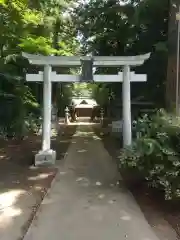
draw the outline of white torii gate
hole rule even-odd
[[[52,71],[52,66],[66,66],[70,67],[74,66],[81,66],[83,61],[87,61],[91,60],[94,67],[116,67],[123,66],[123,72],[119,72],[118,75],[93,75],[92,82],[122,82],[123,85],[122,90],[123,114],[123,147],[131,145],[132,141],[131,116],[131,107],[130,82],[145,82],[147,77],[145,74],[135,74],[135,72],[130,72],[130,66],[136,66],[141,65],[150,57],[150,53],[142,55],[136,56],[112,57],[101,57],[97,56],[91,57],[71,57],[45,56],[35,55],[23,53],[23,57],[27,58],[31,64],[44,66],[44,72],[39,72],[39,74],[26,74],[26,80],[31,82],[42,81],[43,83],[43,130],[42,149],[35,157],[35,165],[40,165],[45,163],[49,163],[54,164],[56,157],[56,152],[52,150],[50,146],[51,140],[51,106],[52,82],[83,82],[82,76],[78,75],[61,74],[57,74]]]

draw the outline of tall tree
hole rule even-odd
[[[73,25],[71,20],[63,14],[67,11],[67,6],[71,1],[67,0],[63,1],[53,0],[44,1],[44,0],[35,1],[23,0],[14,0],[10,1],[6,0],[0,0],[0,17],[1,21],[0,26],[0,52],[1,56],[0,61],[0,95],[1,99],[0,103],[1,107],[0,115],[4,116],[0,121],[0,127],[5,128],[8,124],[10,130],[15,129],[14,123],[17,122],[17,126],[22,126],[29,113],[36,110],[38,106],[39,96],[39,92],[43,88],[38,84],[28,84],[26,83],[24,77],[28,69],[35,72],[39,70],[36,66],[29,66],[28,63],[21,58],[21,52],[24,51],[31,53],[36,53],[46,55],[72,55],[78,48],[78,43],[73,35]],[[2,122],[8,112],[12,116],[8,118],[11,122],[7,123],[6,121]],[[6,106],[7,111],[4,111],[2,106]],[[63,69],[58,69],[59,71],[63,71]],[[19,110],[14,111],[15,108]]]
[[[142,1],[134,0],[124,4],[117,0],[109,0],[105,1],[101,0],[91,0],[86,3],[81,3],[77,8],[75,14],[75,19],[77,26],[77,31],[83,44],[83,53],[91,53],[94,55],[105,55],[109,56],[126,55],[135,55],[150,52],[152,53],[151,58],[145,65],[136,69],[139,72],[148,74],[148,82],[145,84],[137,84],[132,86],[132,97],[142,96],[144,99],[153,101],[157,103],[162,107],[164,103],[164,84],[166,76],[167,52],[167,32],[168,10],[168,0],[146,0]],[[106,87],[112,89],[117,97],[121,91],[121,86],[114,84],[110,84]],[[104,71],[113,73],[115,69],[104,69]]]
[[[176,84],[177,64],[177,45],[178,27],[178,23],[176,19],[176,13],[180,11],[179,10],[180,2],[177,0],[170,0],[169,11],[169,18],[168,37],[168,54],[169,52],[168,59],[167,79],[166,86],[166,101],[167,105],[170,110],[174,110],[175,109],[176,97]]]

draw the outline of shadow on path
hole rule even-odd
[[[1,140],[0,145],[1,145],[0,150],[0,240],[18,240],[22,239],[28,228],[40,204],[57,172],[57,167],[53,166],[49,167],[40,167],[38,168],[31,166],[34,159],[35,153],[39,151],[41,147],[41,136],[30,135],[27,139],[19,141],[15,140],[9,140],[7,141]],[[57,163],[63,160],[65,153],[66,153],[71,142],[72,137],[76,130],[76,126],[64,126],[61,127],[58,137],[53,139],[52,140],[52,146],[57,152],[57,156],[58,160]]]
[[[136,200],[144,214],[147,220],[158,236],[160,240],[175,240],[180,239],[180,212],[179,203],[173,204],[175,203],[165,201],[161,193],[157,190],[150,188],[145,180],[140,176],[134,172],[122,170],[120,170],[122,176],[125,184],[127,188],[131,191]],[[99,126],[94,126],[93,129],[97,136],[101,138],[105,148],[112,157],[116,162],[118,168],[119,162],[118,156],[122,146],[122,140],[111,136],[107,130],[107,128],[102,128]]]
[[[116,240],[122,239],[137,240],[158,240],[158,239],[146,221],[142,213],[127,189],[117,184],[117,178],[119,175],[115,162],[113,162],[111,157],[104,147],[101,140],[93,131],[92,126],[85,126],[79,125],[72,139],[72,143],[69,148],[63,162],[60,167],[54,183],[50,191],[43,201],[39,211],[28,231],[25,240],[59,240],[60,237],[63,240],[90,240],[94,239],[103,240],[107,240],[111,239]]]

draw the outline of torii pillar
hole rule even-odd
[[[47,126],[45,127],[43,127],[43,133],[42,131],[43,136],[42,147],[42,151],[49,151],[50,149],[50,138],[45,136],[51,136],[51,108],[52,92],[51,73],[52,67],[48,65],[45,65],[44,67],[43,80],[44,78],[43,91],[43,126]]]
[[[131,145],[132,141],[132,128],[131,111],[131,92],[130,85],[131,87],[130,80],[130,68],[127,64],[125,67],[124,65],[123,74],[122,90],[122,94],[123,114],[123,145],[124,147],[127,146]]]
[[[52,83],[51,79],[52,73],[52,66],[50,65],[46,65],[44,66],[43,79],[43,118],[42,137],[42,148],[35,156],[35,165],[50,164],[55,164],[56,157],[56,153],[55,151],[51,149],[51,112],[52,92]]]

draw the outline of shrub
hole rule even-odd
[[[137,169],[152,186],[163,190],[165,195],[165,199],[174,199],[180,197],[180,122],[179,118],[168,114],[163,110],[159,110],[157,113],[151,116],[145,115],[139,119],[135,123],[136,137],[133,142],[132,146],[122,150],[119,158],[120,160],[120,168],[126,168]]]
[[[13,75],[5,74],[0,73],[0,137],[5,138],[12,138],[23,139],[28,133],[30,131],[36,132],[38,128],[38,119],[40,116],[40,107],[30,88],[24,83],[24,79],[22,77],[18,77]]]
[[[38,117],[34,114],[31,113],[26,117],[25,122],[25,127],[26,131],[34,133],[38,134],[37,133],[39,132],[42,122],[42,121],[41,117]]]

